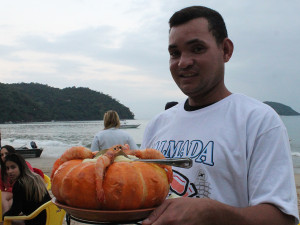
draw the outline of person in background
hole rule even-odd
[[[1,167],[0,178],[0,187],[2,195],[2,211],[3,213],[7,211],[10,207],[12,203],[12,197],[13,199],[12,193],[12,189],[14,182],[7,176],[5,162],[5,157],[9,154],[16,153],[16,152],[15,148],[9,145],[5,145],[1,147],[0,154],[1,155],[0,162]],[[29,169],[34,172],[37,173],[43,178],[44,174],[41,170],[37,168],[33,168],[30,163],[26,161],[26,163]]]
[[[16,153],[16,151],[12,146],[8,145],[5,145],[1,147],[0,155],[1,154],[0,162],[1,166],[0,181],[0,185],[2,197],[2,212],[4,213],[11,207],[12,203],[13,196],[12,193],[12,189],[14,182],[7,177],[5,162],[5,158],[8,154],[15,153]],[[32,166],[27,162],[28,167],[32,170],[33,170]]]
[[[175,83],[188,98],[174,107],[162,112],[149,122],[145,130],[141,149],[154,148],[162,152],[166,158],[181,158],[188,157],[193,159],[193,167],[189,169],[173,167],[174,178],[170,188],[171,193],[178,194],[180,198],[166,200],[152,212],[150,216],[143,221],[143,225],[199,224],[262,225],[287,225],[298,224],[299,218],[297,199],[289,141],[286,128],[277,113],[270,107],[259,101],[241,94],[232,93],[226,88],[224,80],[225,63],[229,61],[233,52],[233,43],[228,37],[226,27],[222,16],[216,11],[206,7],[198,6],[191,6],[183,9],[173,14],[169,21],[169,67]]]
[[[6,146],[2,146],[1,149],[0,153],[1,157],[0,161],[1,165],[1,179],[0,181],[1,191],[7,191],[11,193],[13,184],[10,182],[8,176],[7,178],[5,163],[5,158],[8,154],[15,153],[17,153],[16,152],[15,148],[9,145],[4,145]],[[33,171],[33,168],[30,163],[26,161],[26,163],[30,170]]]
[[[98,151],[100,150],[109,148],[115,145],[123,145],[127,144],[129,145],[131,149],[138,149],[138,148],[135,142],[131,136],[127,133],[119,129],[120,125],[120,120],[117,112],[112,110],[110,110],[105,113],[103,118],[104,124],[104,130],[102,130],[95,135],[91,145],[91,150],[94,151]]]
[[[10,179],[14,181],[14,184],[12,192],[13,194],[13,203],[10,209],[5,213],[4,213],[3,217],[8,216],[16,216],[22,213],[28,215],[34,211],[39,207],[51,199],[51,198],[46,188],[46,186],[42,178],[37,174],[31,171],[28,167],[23,157],[17,154],[13,153],[7,155],[5,160],[5,164],[7,169],[7,173]],[[44,225],[46,221],[46,212],[44,209],[38,216],[31,220],[25,221],[25,225]]]
[[[166,110],[178,104],[178,102],[172,101],[171,102],[167,102],[165,106],[165,110]]]

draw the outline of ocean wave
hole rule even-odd
[[[293,156],[300,157],[300,152],[292,152],[291,155]]]

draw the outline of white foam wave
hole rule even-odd
[[[300,152],[292,152],[292,154],[291,152],[292,156],[300,157]]]

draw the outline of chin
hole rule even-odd
[[[185,94],[187,95],[187,94],[192,92],[193,91],[190,91],[194,89],[189,86],[185,85],[181,85],[180,87],[179,85],[180,90]]]
[[[195,93],[197,92],[191,91],[191,88],[180,88],[181,90],[186,96],[191,97],[198,95]]]

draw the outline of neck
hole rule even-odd
[[[194,96],[189,96],[188,100],[188,104],[193,107],[198,107],[202,108],[215,103],[227,97],[232,94],[226,87],[223,91],[219,92],[211,93],[206,94],[208,95]]]

